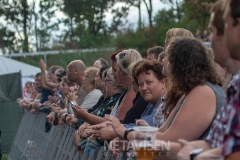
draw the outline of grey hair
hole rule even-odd
[[[138,61],[142,59],[142,57],[140,53],[136,50],[132,49],[127,49],[129,50],[124,50],[116,55],[117,63],[118,68],[122,70],[127,76],[131,78],[132,67],[130,67],[132,63]]]

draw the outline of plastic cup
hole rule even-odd
[[[220,155],[210,154],[208,155],[200,155],[196,157],[196,160],[224,160],[224,157]]]
[[[158,128],[149,126],[137,126],[133,128],[134,130],[134,140],[132,141],[132,145],[134,149],[135,155],[138,160],[149,160],[153,159],[154,152],[153,148],[154,142]]]

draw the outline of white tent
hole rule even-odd
[[[40,68],[34,66],[21,62],[11,59],[7,58],[3,56],[0,56],[0,75],[2,75],[12,73],[19,72],[21,70],[22,77],[34,77],[35,74],[39,72],[40,72]]]
[[[0,56],[0,75],[2,75],[6,74],[19,72],[21,69],[22,81],[22,90],[23,96],[24,98],[25,88],[25,83],[28,81],[34,82],[34,78],[35,74],[41,71],[40,68],[15,60],[9,58],[3,57],[5,56]]]

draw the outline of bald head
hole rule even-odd
[[[82,85],[82,81],[84,74],[84,72],[86,68],[84,62],[81,60],[73,60],[75,61],[71,61],[67,67],[67,75],[68,79],[72,82],[74,82],[81,86]]]
[[[84,62],[81,60],[74,60],[73,62],[72,60],[68,66],[70,66],[77,70],[80,70],[85,71],[86,68]]]

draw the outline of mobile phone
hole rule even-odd
[[[72,107],[75,107],[76,104],[72,101],[70,102]]]
[[[71,100],[67,107],[68,114],[74,114],[74,112],[72,108],[73,106],[74,108],[76,104],[72,101]]]
[[[63,98],[63,97],[60,92],[57,92],[57,94],[62,104],[65,104],[65,102]]]

